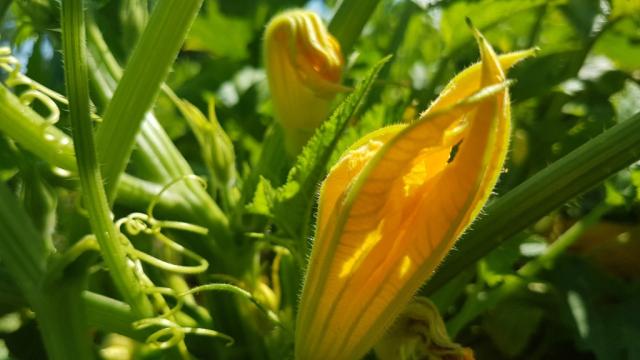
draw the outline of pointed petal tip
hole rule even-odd
[[[466,18],[465,16],[465,21],[467,25],[470,29],[475,30],[475,28],[471,19],[467,16]]]
[[[482,41],[486,41],[486,40],[483,35],[479,30],[473,23],[470,17],[465,17],[465,22],[472,32],[474,36],[479,43]]]
[[[525,59],[529,57],[534,57],[538,55],[541,50],[540,47],[536,46],[527,49],[518,51],[514,51],[514,53],[520,53],[521,55],[521,59]]]

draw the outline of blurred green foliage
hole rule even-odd
[[[247,262],[252,280],[273,286],[274,258],[278,257],[282,294],[280,318],[291,322],[312,226],[315,187],[345,148],[364,134],[385,125],[413,120],[435,97],[453,75],[479,58],[472,34],[463,23],[468,16],[500,53],[538,46],[538,56],[517,66],[508,76],[516,81],[512,88],[514,127],[509,161],[496,191],[498,197],[597,135],[640,111],[640,0],[415,0],[381,1],[346,60],[345,85],[358,89],[345,102],[336,101],[337,112],[316,141],[332,140],[307,149],[304,157],[297,160],[284,157],[281,132],[274,124],[262,61],[261,41],[265,24],[275,13],[291,7],[310,7],[329,21],[339,1],[271,0],[206,0],[166,83],[178,95],[206,114],[210,97],[215,97],[217,118],[233,143],[239,184],[233,201],[212,194],[219,202],[236,203],[231,222],[239,242],[248,242],[247,233],[259,234],[265,242]],[[636,163],[522,231],[471,268],[467,269],[433,295],[455,340],[474,349],[478,359],[640,359],[640,204],[640,163]],[[75,180],[55,176],[46,165],[0,133],[0,179],[12,185],[39,231],[62,250],[89,231],[79,209]],[[57,1],[40,0],[4,0],[0,2],[0,45],[8,45],[23,64],[28,76],[59,92],[64,89]],[[188,339],[189,348],[197,358],[286,358],[291,345],[285,334],[274,333],[254,309],[243,308],[241,316],[258,319],[230,331],[238,344],[231,348],[204,338]],[[0,262],[0,358],[33,359],[45,357],[32,316]],[[95,0],[87,2],[91,14],[119,63],[124,66],[155,1]],[[162,94],[152,111],[197,174],[207,176],[208,166],[197,138],[174,103]],[[517,271],[537,259],[576,222],[603,205],[609,210],[572,241],[573,246],[532,274],[523,275]],[[91,283],[92,290],[117,297],[105,274],[98,271]],[[198,299],[225,323],[226,305],[215,305],[210,295]],[[296,248],[295,257],[279,256],[273,245]],[[188,306],[189,315],[210,326],[212,319],[199,318],[198,305]],[[110,344],[108,334],[98,331],[96,349]],[[190,235],[172,234],[183,244],[202,240]],[[219,275],[215,263],[209,273],[196,280],[206,282]],[[144,176],[135,154],[129,171]],[[138,210],[119,205],[113,211],[119,216]],[[58,127],[69,132],[65,110]],[[159,358],[155,352],[136,354],[141,358]],[[385,55],[393,55],[389,62],[376,68]],[[377,78],[366,75],[373,69],[381,71]],[[139,240],[135,246],[153,248]],[[363,78],[373,82],[358,87]]]

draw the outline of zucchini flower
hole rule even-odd
[[[315,130],[327,116],[330,109],[330,103],[336,94],[344,89],[340,84],[344,61],[341,52],[339,44],[326,28],[319,17],[314,12],[303,10],[290,10],[273,18],[267,26],[264,41],[265,65],[275,116],[284,129],[289,154],[296,154],[311,136]]]
[[[451,341],[447,332],[445,324],[439,313],[437,307],[426,297],[416,297],[404,310],[384,336],[376,345],[374,349],[378,358],[382,360],[407,359],[450,360],[474,360],[473,351]]]
[[[295,354],[297,359],[359,359],[373,347],[412,298],[417,289],[428,279],[458,238],[478,214],[490,195],[502,168],[508,146],[510,130],[510,105],[505,70],[531,54],[532,50],[497,56],[486,40],[475,29],[475,34],[480,48],[481,62],[466,69],[453,79],[434,103],[414,122],[408,125],[397,125],[374,131],[350,147],[332,169],[321,187],[316,232],[297,317]]]

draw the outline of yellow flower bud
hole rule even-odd
[[[267,26],[264,41],[265,66],[276,119],[280,122],[285,132],[288,151],[293,154],[297,153],[327,116],[330,109],[330,104],[336,93],[345,89],[340,83],[344,63],[339,44],[333,36],[329,33],[319,17],[314,12],[303,10],[290,10],[273,18]]]
[[[504,71],[519,60],[531,55],[532,51],[517,52],[498,57],[484,38],[476,32],[482,60],[456,76],[432,105],[417,121],[407,125],[396,125],[373,132],[352,146],[332,169],[321,187],[316,234],[297,317],[295,354],[297,359],[358,359],[374,346],[421,285],[427,280],[457,239],[477,215],[488,198],[501,170],[507,149],[510,129],[510,103]]]

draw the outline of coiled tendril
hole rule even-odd
[[[235,341],[230,336],[211,329],[181,326],[174,317],[185,304],[185,297],[204,291],[226,291],[240,296],[250,301],[274,323],[281,326],[278,316],[261,303],[248,291],[238,286],[227,283],[218,283],[199,286],[183,292],[178,292],[171,288],[155,286],[143,269],[142,262],[173,274],[187,275],[202,274],[209,268],[207,260],[176,242],[163,233],[165,229],[184,231],[202,235],[208,235],[208,229],[194,224],[179,221],[159,220],[153,216],[153,211],[163,194],[174,185],[183,181],[197,180],[204,187],[208,186],[205,180],[195,175],[185,175],[169,182],[154,196],[145,213],[135,212],[117,220],[115,224],[130,264],[146,293],[151,296],[161,313],[156,316],[136,321],[132,325],[135,329],[160,328],[147,337],[146,343],[164,350],[178,345],[181,351],[187,352],[182,341],[187,334],[206,336],[224,339],[229,347]],[[22,85],[28,88],[17,97],[26,106],[31,106],[34,100],[39,101],[47,110],[45,126],[53,126],[59,121],[60,113],[58,103],[68,106],[68,100],[61,94],[28,77],[21,72],[21,65],[18,59],[13,56],[9,47],[0,47],[0,68],[9,74],[4,83],[12,89]],[[87,235],[51,262],[51,267],[45,282],[51,282],[63,275],[65,268],[87,251],[99,251],[99,246],[94,235]],[[134,236],[142,234],[151,236],[172,251],[191,260],[197,265],[184,265],[172,263],[158,258],[135,248],[124,233]],[[94,121],[101,121],[100,117],[95,114],[95,107],[91,104],[91,116]],[[176,303],[172,308],[166,303],[165,295],[175,299]],[[82,207],[78,204],[78,210],[83,213]]]
[[[146,342],[162,349],[173,347],[180,343],[187,334],[215,337],[227,340],[227,346],[231,346],[234,341],[230,336],[210,329],[180,326],[175,320],[175,316],[185,304],[185,297],[204,291],[226,291],[240,296],[250,301],[276,325],[281,325],[277,315],[261,303],[248,291],[236,285],[225,283],[208,284],[196,287],[183,292],[178,292],[171,288],[155,286],[144,273],[141,262],[169,272],[185,275],[202,274],[208,269],[208,263],[205,259],[172,240],[162,233],[162,229],[170,229],[186,231],[198,234],[207,235],[208,229],[187,222],[156,220],[153,215],[153,211],[162,194],[175,184],[187,180],[196,180],[206,187],[206,182],[201,178],[194,175],[186,175],[170,182],[153,198],[148,207],[146,214],[140,213],[133,213],[116,221],[116,226],[132,235],[145,234],[153,236],[170,249],[198,263],[198,265],[188,266],[170,263],[136,249],[127,241],[127,251],[143,284],[145,292],[153,297],[162,309],[162,313],[154,317],[139,320],[133,323],[134,329],[144,329],[155,326],[162,327],[147,337]],[[175,299],[175,304],[172,308],[166,304],[165,295]]]
[[[18,59],[12,55],[10,47],[5,46],[0,48],[0,68],[7,72],[8,76],[5,82],[7,86],[14,89],[19,86],[26,86],[28,89],[18,95],[19,100],[26,106],[31,106],[34,100],[38,100],[47,110],[46,125],[54,125],[59,121],[60,115],[60,110],[56,102],[68,106],[68,100],[61,94],[30,78],[21,72],[22,66]],[[91,105],[91,118],[95,121],[102,121],[95,111],[95,106]]]

